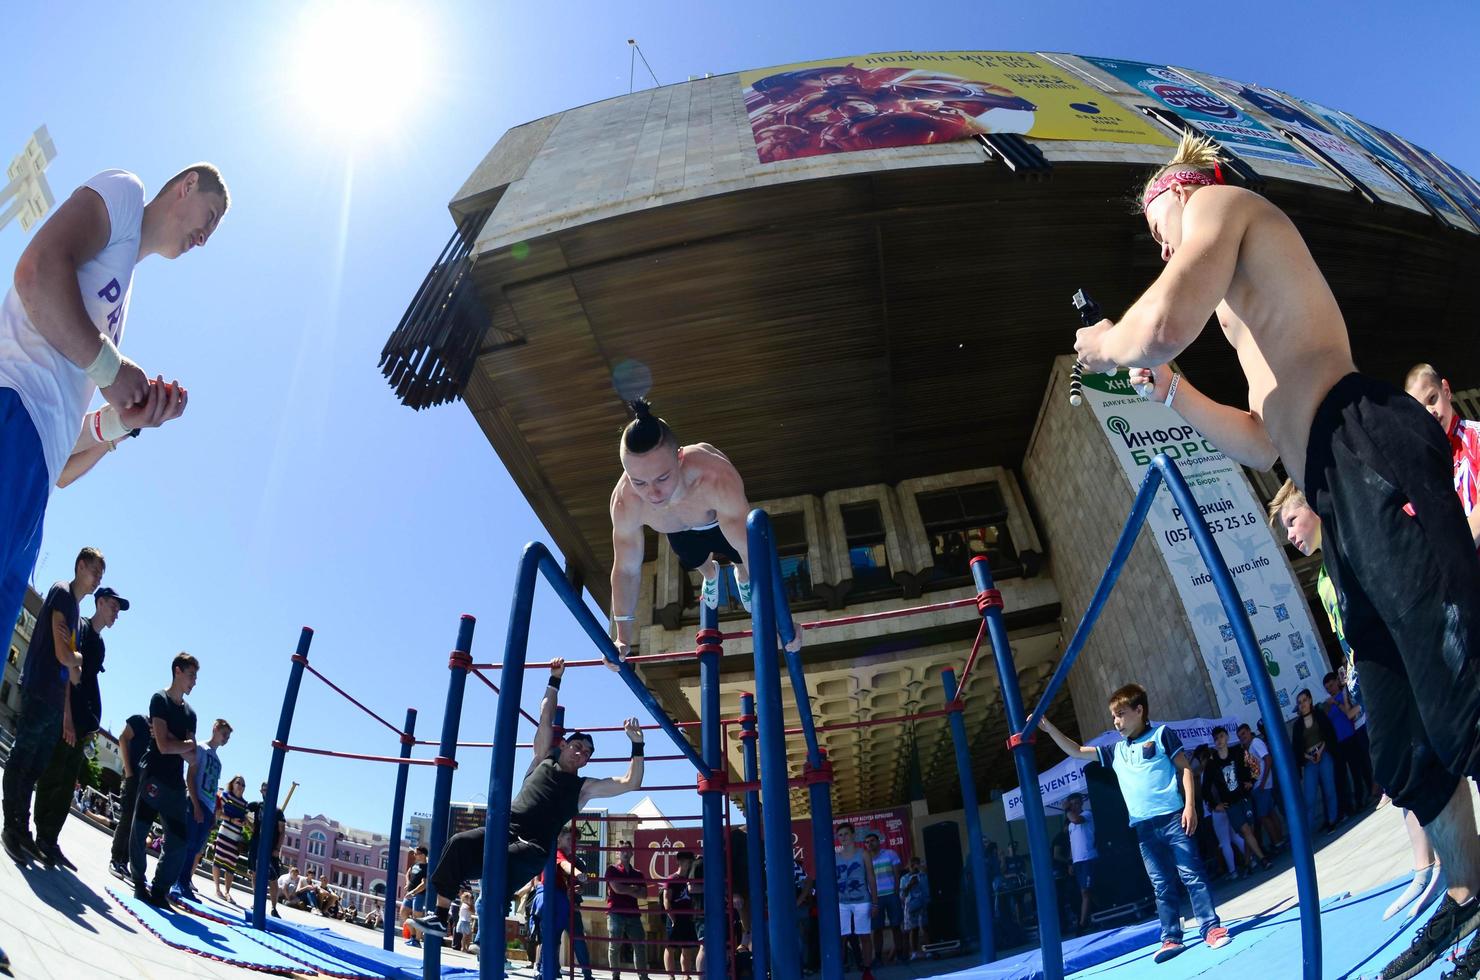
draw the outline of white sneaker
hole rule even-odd
[[[742,582],[737,579],[736,582],[738,595],[743,608],[748,613],[752,612],[752,584],[749,580]]]
[[[717,609],[719,588],[718,581],[718,576],[711,578],[702,578],[701,601],[708,608],[712,610]]]

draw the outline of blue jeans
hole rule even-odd
[[[1336,792],[1334,763],[1331,752],[1323,752],[1319,763],[1306,762],[1300,771],[1306,808],[1306,816],[1308,827],[1312,827],[1319,812],[1316,807],[1316,796],[1318,786],[1324,798],[1325,808],[1325,822],[1329,824],[1337,820],[1338,802]]]
[[[189,822],[184,863],[177,881],[178,888],[193,892],[192,877],[196,858],[204,848],[214,823],[214,814],[212,810],[201,807],[205,818],[200,821],[194,820],[194,807],[187,801],[187,818]]]
[[[591,967],[588,945],[585,941],[583,923],[578,905],[573,918],[569,899],[564,892],[552,889],[556,932],[552,941],[557,950],[564,932],[568,926],[572,928],[572,943],[576,960],[579,966],[588,971]],[[535,923],[542,923],[543,919],[545,888],[541,885],[536,888],[532,905],[532,915]],[[544,938],[542,934],[539,941],[544,944]],[[541,928],[536,924],[535,929]]]
[[[1175,811],[1134,824],[1145,867],[1153,888],[1160,922],[1162,940],[1181,942],[1180,902],[1174,884],[1179,876],[1190,898],[1194,915],[1198,920],[1201,935],[1206,936],[1209,930],[1220,925],[1205,878],[1196,845],[1181,827],[1181,811]]]
[[[0,473],[4,476],[5,506],[0,509],[0,621],[8,631],[20,616],[27,584],[36,562],[41,541],[43,518],[51,483],[38,433],[16,391],[0,387]]]

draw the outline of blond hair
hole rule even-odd
[[[1168,172],[1175,170],[1192,170],[1213,174],[1222,160],[1217,143],[1209,138],[1188,132],[1184,132],[1172,159],[1148,177],[1137,196],[1138,204],[1155,182]]]
[[[168,180],[156,195],[156,199],[162,196],[193,172],[197,177],[197,186],[200,191],[218,194],[222,197],[225,209],[230,209],[230,194],[219,169],[209,162],[199,162],[184,169]]]
[[[1442,382],[1442,377],[1432,365],[1426,362],[1414,365],[1407,373],[1404,384],[1405,391],[1409,390],[1416,384],[1422,381],[1430,381],[1437,386]]]
[[[1309,508],[1309,502],[1301,490],[1297,488],[1291,479],[1287,479],[1270,501],[1268,507],[1269,524],[1272,529],[1279,527],[1281,513],[1288,504]]]

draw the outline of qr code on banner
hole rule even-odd
[[[1289,637],[1292,651],[1302,650],[1305,644],[1302,632],[1295,631],[1291,633]]]
[[[1244,603],[1246,614],[1251,617],[1255,616],[1257,611],[1256,604],[1251,600],[1245,598]]]
[[[1234,634],[1231,624],[1225,623],[1219,626],[1221,640],[1225,642],[1234,642]]]
[[[1288,621],[1290,617],[1288,610],[1287,605],[1283,603],[1278,603],[1273,608],[1277,622],[1283,622]]]
[[[1278,702],[1282,708],[1288,709],[1290,705],[1290,700],[1288,692],[1286,689],[1280,689],[1277,693]]]
[[[1226,676],[1231,677],[1237,676],[1240,670],[1239,659],[1231,656],[1223,658],[1222,663]]]
[[[1311,672],[1307,661],[1302,661],[1296,664],[1297,675],[1301,679],[1309,679]]]
[[[1252,685],[1243,685],[1240,689],[1244,705],[1251,704],[1255,702],[1255,697]]]

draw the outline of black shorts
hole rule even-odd
[[[700,940],[696,927],[696,917],[692,914],[685,914],[676,916],[667,916],[667,940],[677,943],[681,942],[696,943]]]
[[[1335,585],[1346,638],[1353,650],[1364,690],[1375,778],[1394,800],[1427,824],[1440,812],[1463,777],[1480,775],[1480,673],[1480,564],[1452,479],[1452,453],[1442,429],[1413,398],[1381,382],[1351,373],[1336,384],[1320,404],[1311,428],[1306,470],[1306,495],[1321,519],[1325,565]],[[1414,517],[1403,510],[1411,502]]]
[[[697,569],[713,557],[735,564],[741,564],[740,556],[717,524],[703,528],[667,533],[668,540],[681,566],[686,570]]]

